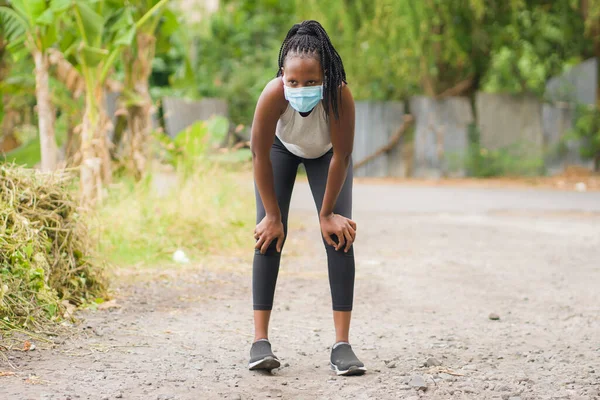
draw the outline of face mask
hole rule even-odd
[[[284,85],[284,89],[285,97],[293,108],[299,112],[307,112],[312,110],[319,102],[323,97],[323,85],[294,88],[289,87]]]

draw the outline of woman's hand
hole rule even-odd
[[[344,248],[344,252],[348,251],[355,240],[357,224],[352,220],[337,214],[333,213],[327,216],[320,216],[320,222],[321,230],[326,242],[337,250]],[[333,234],[337,236],[338,241],[337,245],[331,237]]]
[[[262,220],[256,227],[254,231],[254,236],[257,241],[254,249],[260,249],[261,254],[265,254],[269,246],[273,240],[277,240],[276,247],[277,251],[281,253],[284,237],[285,237],[284,230],[281,218],[275,217],[271,217],[267,215]]]

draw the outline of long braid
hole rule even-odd
[[[341,58],[333,46],[328,35],[319,22],[312,20],[307,20],[299,24],[295,24],[288,32],[282,44],[279,52],[277,77],[282,76],[282,68],[286,59],[288,56],[313,57],[320,61],[324,74],[324,102],[327,108],[331,106],[335,118],[339,120],[339,106],[341,103],[341,93],[342,83],[347,83],[345,72]]]

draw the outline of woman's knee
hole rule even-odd
[[[271,242],[267,248],[267,249],[264,254],[261,253],[261,249],[255,249],[255,254],[257,255],[270,256],[280,256],[283,250],[287,236],[287,234],[286,234],[283,239],[283,243],[281,245],[281,252],[277,251],[277,241],[276,239]]]

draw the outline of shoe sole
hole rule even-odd
[[[270,371],[273,369],[280,367],[280,361],[272,356],[268,356],[260,360],[253,362],[248,365],[249,370],[266,370]]]
[[[351,376],[362,375],[367,371],[366,367],[361,367],[353,366],[351,367],[347,370],[339,370],[337,366],[330,362],[331,369],[336,372],[337,377],[338,376]]]

